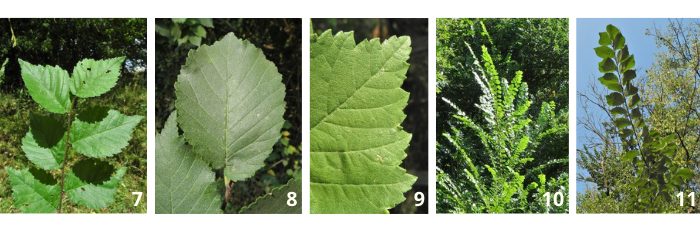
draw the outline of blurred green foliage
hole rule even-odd
[[[273,150],[265,161],[265,166],[258,171],[256,175],[244,181],[236,182],[231,189],[232,202],[221,208],[227,213],[236,213],[259,197],[269,192],[274,188],[285,184],[293,177],[301,177],[301,23],[301,19],[212,19],[211,25],[205,20],[199,19],[194,22],[189,20],[156,19],[156,24],[171,28],[177,23],[180,30],[180,40],[186,35],[189,42],[172,41],[174,36],[163,36],[164,32],[157,32],[156,40],[156,130],[160,131],[171,112],[175,109],[174,85],[180,72],[180,67],[184,65],[189,51],[203,45],[210,45],[232,32],[239,38],[247,40],[262,50],[268,60],[273,62],[282,76],[282,82],[286,88],[285,100],[287,104],[284,116],[285,122],[280,132],[283,137],[273,146]],[[222,173],[218,170],[217,176],[222,198],[226,192]],[[192,35],[201,36],[201,44],[196,44],[196,40],[190,40]],[[195,27],[201,27],[204,31],[191,32]]]

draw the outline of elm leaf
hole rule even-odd
[[[220,208],[222,201],[215,182],[215,175],[204,161],[194,153],[191,146],[187,145],[183,137],[178,135],[178,129],[176,124],[177,110],[170,115],[161,133],[156,135],[156,181],[156,214],[180,214],[189,213],[200,214],[204,213],[213,214],[223,213]]]
[[[339,32],[334,37],[329,29],[318,37],[313,34],[311,43],[310,102],[311,175],[310,206],[311,213],[384,213],[405,199],[403,193],[410,189],[417,178],[398,166],[406,156],[405,151],[412,137],[399,126],[406,116],[403,112],[409,96],[401,87],[409,66],[407,62],[411,50],[409,37],[391,37],[381,44],[379,39],[366,40],[356,45],[352,33]]]
[[[285,88],[281,81],[282,77],[273,63],[267,59],[260,49],[230,33],[221,40],[210,46],[204,45],[196,50],[191,50],[175,84],[177,99],[175,105],[178,111],[177,121],[184,133],[184,137],[197,153],[215,169],[224,168],[224,175],[234,181],[243,180],[255,174],[256,171],[264,166],[264,162],[281,136],[280,130],[284,122],[283,117],[285,110]]]
[[[51,112],[61,114],[68,113],[71,103],[70,99],[69,86],[71,81],[68,72],[59,67],[49,66],[41,66],[33,65],[19,58],[22,78],[26,85],[29,93],[36,102],[41,106]]]
[[[27,168],[19,170],[11,168],[5,168],[9,176],[12,183],[12,187],[13,197],[17,206],[25,213],[54,213],[58,208],[60,192],[60,188],[58,184],[49,185],[44,183],[51,181],[49,180],[42,180],[42,178],[47,178],[51,175],[39,175],[35,177],[36,172],[31,171]]]
[[[108,157],[120,153],[122,149],[128,145],[134,127],[140,122],[143,117],[138,115],[132,116],[126,116],[114,110],[109,110],[106,115],[101,121],[93,122],[83,121],[79,115],[72,125],[70,131],[70,138],[71,144],[76,151],[87,156],[94,157]],[[102,115],[97,114],[95,115],[86,115],[84,116],[98,117]],[[98,112],[98,109],[90,109],[86,111]]]
[[[79,62],[74,68],[71,79],[70,92],[79,97],[84,98],[99,96],[105,93],[115,86],[120,75],[121,65],[124,61],[125,57],[120,57],[103,60],[85,59]]]
[[[113,166],[106,162],[96,159],[84,159],[75,164],[72,169],[73,171],[68,172],[65,179],[64,190],[68,198],[74,203],[85,206],[91,209],[99,209],[107,207],[108,204],[114,202],[114,196],[117,191],[117,187],[127,169],[123,167],[115,171]]]
[[[241,209],[240,214],[301,214],[301,206],[302,202],[301,195],[301,180],[293,179],[286,185],[273,189],[270,193],[258,198],[251,204]],[[294,192],[296,194],[292,196],[296,202],[290,201],[290,192]],[[293,204],[295,206],[290,206],[289,204]]]
[[[62,124],[53,117],[38,115],[30,113],[30,130],[22,140],[22,148],[25,153],[26,157],[38,167],[47,170],[58,170],[62,165],[65,152],[66,142],[65,131]]]

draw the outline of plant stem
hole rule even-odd
[[[66,139],[66,145],[64,153],[63,164],[62,169],[61,167],[60,189],[60,193],[59,204],[58,213],[61,213],[63,197],[64,195],[64,170],[66,166],[66,163],[69,145],[70,128],[72,123],[71,118],[72,110],[75,104],[75,100],[77,99],[77,96],[73,98],[69,111],[68,116],[68,125]]]

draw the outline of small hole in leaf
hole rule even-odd
[[[111,71],[112,70],[107,70],[106,73],[110,73]]]
[[[83,84],[86,84],[85,81],[82,81]]]
[[[91,68],[87,68],[88,71],[91,71]]]
[[[81,190],[84,191],[85,191],[85,188],[81,187]]]

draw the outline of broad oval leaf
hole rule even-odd
[[[302,199],[301,192],[301,181],[296,179],[292,179],[285,185],[278,188],[274,188],[271,192],[262,197],[258,197],[253,203],[241,209],[240,214],[301,214]],[[295,195],[290,195],[292,191]],[[294,197],[292,202],[290,197]]]
[[[626,60],[629,56],[628,47],[626,44],[622,49],[618,51],[617,56],[617,61],[622,61]]]
[[[637,105],[640,101],[641,100],[638,94],[634,94],[629,100],[628,103],[628,107],[633,108],[637,106]]]
[[[623,83],[628,84],[630,83],[632,79],[636,78],[636,71],[634,70],[628,70],[623,73]]]
[[[686,179],[690,179],[693,178],[694,174],[695,173],[691,170],[687,168],[680,168],[677,173],[675,174],[681,177]]]
[[[610,58],[611,58],[615,56],[615,54],[614,50],[607,46],[601,46],[594,48],[594,49],[597,56],[603,58],[603,59]]]
[[[599,45],[603,46],[607,46],[612,44],[612,40],[607,32],[600,32],[599,35]]]
[[[619,29],[611,24],[610,24],[606,26],[606,30],[610,38],[612,39],[616,38],[619,32]]]
[[[120,75],[121,65],[124,61],[126,57],[118,57],[104,60],[85,59],[79,62],[74,68],[71,79],[70,90],[76,96],[84,98],[99,96],[105,93],[115,86]]]
[[[621,33],[617,33],[617,34],[613,40],[613,44],[612,45],[614,50],[619,50],[624,46],[625,42],[625,38]]]
[[[611,114],[614,115],[622,115],[627,113],[627,111],[622,107],[616,107],[612,109],[611,110]]]
[[[599,71],[602,73],[606,73],[613,72],[617,70],[617,66],[616,66],[614,61],[610,58],[607,58],[600,62],[599,63]]]
[[[41,178],[47,178],[47,175],[36,176],[26,168],[19,170],[7,167],[6,170],[12,183],[12,191],[16,206],[25,213],[52,213],[57,210],[59,202],[60,188],[58,184],[48,185],[44,183],[50,182],[45,180],[43,182]]]
[[[641,119],[642,117],[642,115],[639,109],[639,107],[637,107],[632,110],[631,115],[632,119],[637,120],[637,119]]]
[[[617,92],[614,92],[606,96],[606,98],[608,105],[613,106],[618,106],[625,103],[625,99],[622,94]]]
[[[108,204],[114,202],[114,196],[117,191],[117,187],[127,169],[123,167],[114,171],[114,167],[108,163],[97,159],[85,159],[80,161],[73,166],[73,171],[68,172],[66,176],[64,189],[68,198],[77,204],[86,206],[91,209],[99,209],[107,207]]]
[[[619,80],[617,76],[613,73],[606,73],[601,77],[597,79],[605,86],[609,89],[616,92],[621,92],[623,91],[622,87],[619,83]]]
[[[614,124],[619,128],[624,128],[628,126],[630,126],[633,124],[626,118],[617,118],[616,120],[615,118]]]
[[[630,161],[634,158],[638,156],[639,156],[639,151],[635,150],[631,150],[624,154],[622,158],[623,161]]]
[[[366,40],[356,45],[352,33],[338,32],[334,37],[329,29],[319,37],[312,35],[311,52],[311,103],[310,133],[311,143],[311,176],[310,207],[311,213],[384,213],[405,199],[403,193],[410,189],[417,177],[407,174],[399,165],[406,156],[405,151],[411,138],[399,125],[405,118],[403,111],[409,96],[401,87],[409,66],[407,60],[411,51],[409,37],[391,37],[381,44],[379,39]]]
[[[161,133],[156,135],[156,176],[155,180],[156,186],[156,206],[155,213],[160,214],[182,214],[186,213],[201,214],[219,214],[223,212],[220,208],[222,201],[215,182],[215,175],[204,161],[196,155],[190,146],[186,144],[184,138],[178,135],[178,129],[176,123],[177,114],[175,110],[167,120]]]
[[[33,65],[21,59],[18,59],[21,69],[21,74],[29,93],[35,101],[50,112],[61,114],[67,113],[71,106],[69,87],[71,81],[68,72],[59,67],[49,66],[41,66]]]
[[[127,146],[134,128],[141,120],[143,117],[138,115],[132,116],[128,116],[121,114],[115,110],[109,110],[104,118],[98,122],[89,122],[80,120],[78,116],[70,128],[70,138],[71,144],[76,151],[87,156],[94,157],[108,157],[121,152],[122,149]],[[90,109],[89,111],[98,112],[94,109]]]
[[[38,115],[30,113],[30,130],[22,140],[22,148],[25,153],[26,157],[38,167],[47,170],[56,170],[62,167],[66,144],[65,137],[65,130],[60,122],[49,116]]]
[[[634,55],[630,55],[627,59],[621,62],[622,68],[621,66],[621,71],[624,72],[633,68],[634,68],[635,64],[635,62]]]
[[[285,109],[285,88],[281,81],[281,76],[274,64],[266,59],[262,51],[248,42],[238,38],[231,32],[221,40],[210,46],[205,45],[189,53],[186,64],[182,68],[175,86],[177,99],[175,104],[178,111],[178,122],[188,143],[192,145],[194,150],[215,169],[225,167],[224,174],[233,181],[243,180],[255,174],[257,170],[264,166],[264,161],[272,150],[272,146],[279,140]]]

